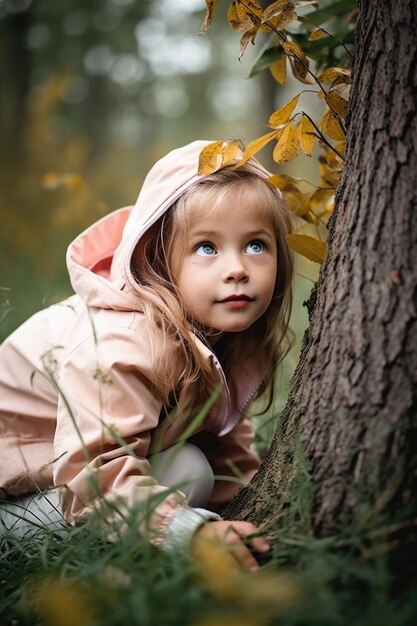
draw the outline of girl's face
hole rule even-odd
[[[274,224],[264,208],[253,199],[245,203],[245,195],[228,193],[223,199],[220,206],[213,209],[201,206],[191,211],[185,244],[181,237],[172,244],[170,259],[171,269],[181,298],[189,314],[198,322],[216,333],[245,331],[267,310],[273,296],[277,271],[277,248]]]

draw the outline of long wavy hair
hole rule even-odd
[[[241,203],[254,202],[269,218],[274,227],[277,245],[277,276],[272,300],[266,312],[248,329],[241,333],[243,342],[246,335],[250,332],[256,339],[257,350],[263,350],[268,355],[269,371],[256,397],[269,388],[267,409],[273,401],[274,375],[277,366],[291,345],[292,333],[288,330],[292,299],[293,257],[285,237],[290,231],[290,223],[285,205],[278,191],[263,178],[249,164],[239,167],[227,167],[202,179],[186,190],[157,223],[153,225],[139,243],[132,257],[132,270],[148,324],[151,347],[160,390],[167,404],[180,389],[187,388],[187,410],[192,407],[197,399],[212,392],[218,382],[210,365],[202,355],[195,342],[196,335],[207,344],[207,329],[203,330],[186,310],[176,287],[176,270],[170,261],[174,241],[181,244],[187,240],[190,216],[198,215],[198,211],[216,210],[227,196]],[[222,363],[227,377],[228,372],[234,359],[238,359],[240,352],[234,341],[232,351],[226,351]],[[174,344],[176,365],[167,355]]]

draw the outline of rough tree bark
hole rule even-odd
[[[348,132],[346,161],[330,226],[329,249],[315,293],[309,328],[305,336],[301,357],[293,379],[292,390],[269,452],[251,485],[234,500],[224,513],[229,518],[245,518],[260,523],[280,514],[296,496],[303,464],[309,471],[314,531],[321,536],[335,532],[342,525],[354,522],[378,523],[383,517],[393,520],[412,515],[412,496],[417,484],[416,444],[417,410],[417,142],[417,6],[414,0],[383,2],[379,0],[360,0]]]

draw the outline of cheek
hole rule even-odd
[[[278,277],[277,271],[277,267],[276,262],[272,262],[262,269],[264,270],[260,272],[261,276],[258,278],[263,281],[265,292],[269,292],[271,299],[275,294],[278,283],[277,277]]]
[[[182,298],[192,289],[193,279],[197,273],[193,265],[188,257],[180,252],[178,252],[174,255],[172,255],[169,261],[170,271],[172,280]]]
[[[191,302],[196,299],[196,294],[200,293],[201,279],[198,274],[198,270],[187,263],[184,263],[178,273],[176,284],[181,297],[186,302]]]
[[[272,257],[267,258],[254,259],[254,268],[258,276],[258,279],[261,280],[265,284],[271,283],[275,284],[277,275],[277,261]]]

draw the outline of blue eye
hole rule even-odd
[[[216,253],[215,252],[215,248],[212,244],[208,243],[203,243],[199,245],[195,248],[195,253],[200,256],[211,256]]]
[[[248,243],[245,248],[245,252],[249,254],[260,254],[265,251],[265,246],[261,241],[257,240],[253,240]]]

